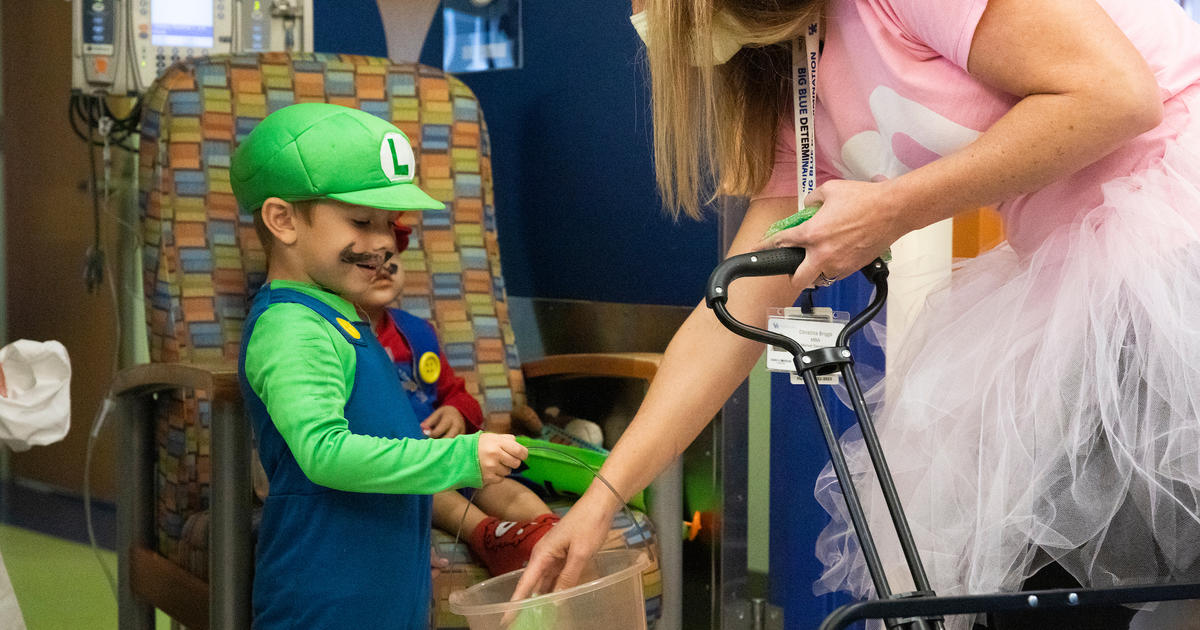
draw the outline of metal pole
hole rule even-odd
[[[120,630],[153,630],[155,626],[155,612],[153,606],[136,599],[131,584],[131,552],[135,547],[150,549],[154,538],[153,434],[151,427],[151,409],[145,397],[134,394],[124,394],[117,401],[118,443],[124,446],[123,456],[118,459],[117,555],[118,559],[118,621]]]
[[[813,401],[819,424],[831,457],[831,462],[843,494],[848,511],[878,597],[887,598],[891,596],[891,591],[857,493],[839,443],[833,429],[813,370],[801,367],[800,356],[795,356],[797,371],[801,373]]]
[[[651,483],[652,499],[649,516],[660,530],[659,543],[660,548],[659,559],[663,587],[662,604],[662,614],[657,627],[663,630],[680,630],[682,621],[682,538],[680,531],[682,522],[683,470],[682,458],[678,457]]]
[[[252,489],[250,467],[250,431],[244,419],[240,404],[226,400],[214,400],[212,424],[212,454],[211,513],[209,562],[210,566],[210,627],[216,630],[238,630],[250,627],[252,614],[250,597],[253,556],[251,535]]]
[[[898,494],[870,414],[867,409],[860,385],[851,364],[845,364],[841,371],[855,411],[862,434],[904,554],[917,590],[927,592],[932,590]]]

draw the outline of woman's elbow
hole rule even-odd
[[[1117,102],[1113,112],[1119,112],[1120,117],[1119,124],[1135,136],[1157,127],[1163,120],[1164,113],[1161,92],[1154,75],[1147,69],[1143,72],[1137,72],[1122,82],[1123,86],[1109,94]]]
[[[1126,109],[1126,115],[1125,119],[1131,130],[1139,134],[1149,131],[1157,127],[1162,123],[1164,115],[1163,103],[1156,89],[1148,96],[1135,97],[1131,96],[1131,101]]]

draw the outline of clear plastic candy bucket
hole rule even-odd
[[[525,569],[518,570],[484,581],[465,590],[453,592],[449,597],[449,610],[466,618],[471,630],[646,630],[645,602],[641,573],[651,564],[644,551],[627,549],[599,552],[585,570],[581,583],[574,587],[513,602],[509,601]]]

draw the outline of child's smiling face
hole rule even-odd
[[[353,303],[364,305],[385,305],[394,299],[403,280],[399,264],[396,237],[392,224],[398,213],[362,206],[352,205],[330,200],[320,200],[313,203],[308,221],[300,220],[297,225],[297,245],[305,274],[314,282]]]

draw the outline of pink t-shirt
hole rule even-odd
[[[816,119],[817,183],[834,178],[875,181],[898,176],[968,145],[1015,104],[1018,98],[988,87],[969,76],[965,70],[974,33],[987,0],[830,0],[818,78]],[[999,208],[1005,216],[1007,237],[1018,251],[1031,251],[1055,227],[1102,202],[1101,183],[1142,169],[1162,155],[1165,142],[1175,137],[1188,116],[1185,99],[1200,105],[1200,26],[1171,0],[1098,0],[1143,55],[1156,75],[1166,110],[1163,124],[1094,164],[1039,191],[1007,201]],[[797,195],[795,138],[790,110],[779,129],[774,173],[756,199]],[[1185,95],[1175,98],[1192,86],[1198,86]]]

